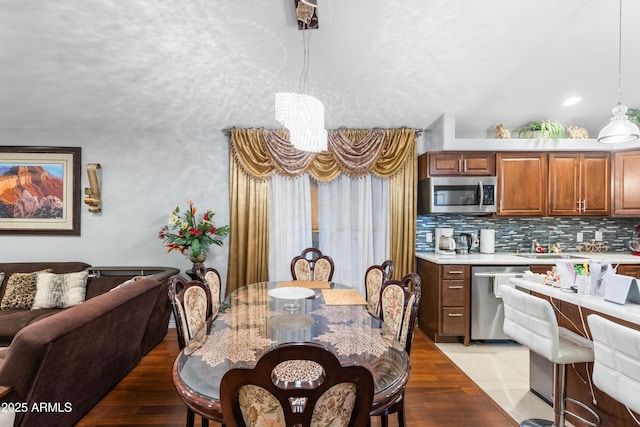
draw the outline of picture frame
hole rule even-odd
[[[47,235],[80,235],[81,163],[81,147],[0,146],[0,234]]]

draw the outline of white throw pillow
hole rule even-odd
[[[88,270],[80,272],[62,274],[46,273],[38,273],[36,281],[36,293],[32,309],[41,308],[65,308],[80,304],[85,300],[87,277],[88,279]]]
[[[137,281],[145,277],[143,276],[134,276],[126,281],[111,289],[110,290],[109,292],[116,291],[114,290],[119,289]]]

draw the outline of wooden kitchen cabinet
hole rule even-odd
[[[495,173],[495,154],[486,152],[438,152],[429,154],[429,172],[430,176],[493,176]]]
[[[556,266],[554,265],[549,264],[549,265],[545,264],[543,265],[538,264],[534,265],[530,265],[529,267],[530,271],[531,271],[536,274],[547,274],[548,271],[552,271],[552,269]]]
[[[470,265],[441,265],[417,258],[417,269],[422,281],[422,296],[420,302],[418,314],[418,327],[435,342],[457,342],[462,341],[467,346],[470,341]]]
[[[636,264],[620,264],[617,268],[616,272],[619,274],[623,275],[630,276],[640,279],[640,265]]]
[[[497,216],[545,216],[547,210],[548,166],[546,153],[497,153],[496,158],[496,166],[498,181],[498,197]]]
[[[604,152],[596,152],[592,153],[549,153],[549,199],[548,214],[552,216],[608,216],[610,212],[610,168],[611,160],[610,153]]]
[[[640,150],[617,152],[614,155],[613,168],[614,166],[614,199],[613,216],[631,216],[635,217],[640,216]]]

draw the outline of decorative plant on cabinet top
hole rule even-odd
[[[528,123],[519,129],[518,137],[525,139],[559,139],[565,137],[565,126],[556,120],[540,120],[534,121]]]

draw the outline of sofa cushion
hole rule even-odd
[[[6,285],[6,289],[0,305],[0,309],[4,310],[13,308],[26,309],[30,309],[33,303],[36,290],[36,273],[13,273],[9,278]]]
[[[38,309],[34,310],[14,309],[8,309],[4,310],[0,310],[0,345],[9,345],[12,341],[14,337],[21,329],[34,322],[59,312],[63,310],[59,309]]]
[[[5,283],[12,274],[18,272],[34,272],[47,269],[54,273],[64,273],[81,271],[91,266],[89,264],[80,262],[8,262],[0,262],[0,272],[5,272]],[[4,294],[5,286],[0,286],[0,300]]]
[[[84,302],[88,274],[88,270],[79,272],[59,274],[51,273],[37,273],[36,280],[36,293],[32,309],[45,308],[65,308],[77,305]]]

